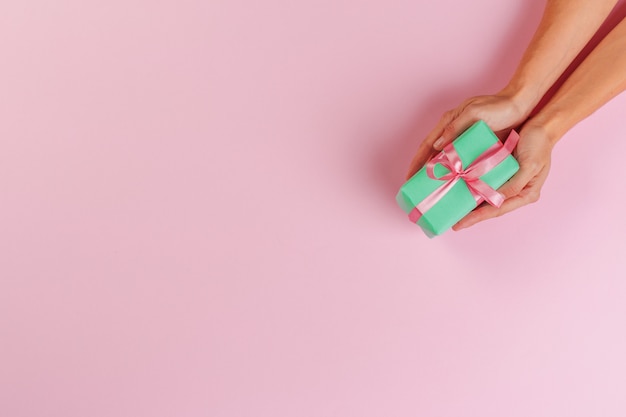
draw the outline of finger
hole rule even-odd
[[[517,173],[508,181],[497,190],[498,192],[504,196],[505,200],[513,197],[519,195],[522,191],[537,174],[536,169],[534,164],[526,164],[521,165]]]
[[[444,113],[435,127],[426,137],[421,144],[411,164],[407,175],[407,179],[414,175],[428,160],[433,154],[433,149],[438,152],[455,139],[470,126],[478,120],[479,111],[477,106],[473,105],[474,98],[470,98],[463,102],[460,106]]]
[[[440,150],[456,139],[460,135],[472,125],[479,120],[477,107],[470,103],[464,107],[456,117],[450,119],[448,123],[443,128],[440,137],[434,142],[433,146],[436,150]]]
[[[538,175],[532,178],[527,187],[523,189],[520,193],[505,200],[500,208],[488,205],[475,209],[453,226],[453,230],[457,231],[471,226],[477,223],[491,218],[498,217],[525,205],[533,203],[538,201],[540,196],[540,191],[547,178],[548,172],[548,167],[544,167]]]
[[[432,154],[433,150],[431,146],[426,146],[424,141],[418,149],[410,164],[409,169],[407,173],[407,179],[413,176],[427,161]]]
[[[453,230],[456,231],[473,226],[477,223],[496,217],[498,217],[532,202],[527,197],[519,196],[514,196],[503,203],[501,207],[498,208],[494,206],[486,205],[471,212],[452,227]]]
[[[434,154],[433,144],[441,135],[445,125],[449,123],[451,119],[455,116],[455,110],[450,110],[441,117],[436,126],[432,129],[421,143],[410,165],[407,175],[407,179],[414,175],[430,158]]]
[[[410,165],[409,171],[407,172],[406,179],[409,179],[424,166],[426,162],[436,155],[437,152],[432,149],[428,149],[428,153],[424,153],[416,154],[412,161]]]
[[[434,143],[436,143],[441,137],[443,133],[445,128],[449,123],[455,119],[462,110],[466,104],[463,103],[462,105],[454,109],[445,112],[439,120],[435,127],[429,132],[424,141],[426,143],[432,148]]]

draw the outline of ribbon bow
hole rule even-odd
[[[484,200],[493,206],[500,207],[504,201],[504,196],[480,179],[480,177],[491,170],[511,154],[519,140],[519,135],[513,129],[503,145],[499,140],[464,169],[460,158],[452,143],[448,144],[440,153],[426,164],[426,173],[431,179],[447,181],[421,201],[410,213],[409,217],[412,222],[416,223],[420,217],[438,203],[460,179],[464,180],[468,188],[478,205]],[[435,176],[434,169],[437,164],[441,164],[451,172],[439,177]]]

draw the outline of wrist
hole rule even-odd
[[[537,89],[530,84],[526,84],[518,82],[512,81],[497,94],[499,95],[508,97],[519,113],[521,120],[525,120],[531,113],[542,97]]]
[[[556,109],[552,109],[554,110],[542,111],[527,121],[523,126],[523,130],[531,130],[540,132],[543,137],[545,137],[552,147],[558,142],[569,129],[569,126],[567,122],[566,113]]]

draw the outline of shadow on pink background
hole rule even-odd
[[[0,130],[0,416],[301,417],[624,416],[626,325],[622,167],[625,96],[620,96],[573,129],[555,148],[552,170],[539,203],[475,227],[428,240],[395,204],[394,197],[417,145],[442,112],[471,95],[495,92],[507,81],[540,19],[544,1],[348,1],[127,1],[28,0],[1,5]],[[622,1],[616,16],[626,14]]]

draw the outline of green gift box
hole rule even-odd
[[[488,192],[496,193],[496,200],[502,198],[495,191],[513,176],[520,169],[517,160],[510,154],[518,139],[517,133],[513,131],[503,146],[498,138],[482,119],[470,127],[408,180],[399,190],[396,199],[401,208],[408,214],[411,221],[416,222],[430,238],[443,233],[464,217],[486,199],[476,188],[484,189],[486,183]],[[486,166],[491,169],[474,178],[465,174],[475,168],[476,173],[484,172]],[[477,182],[480,187],[474,187]],[[455,165],[453,158],[457,158]]]

